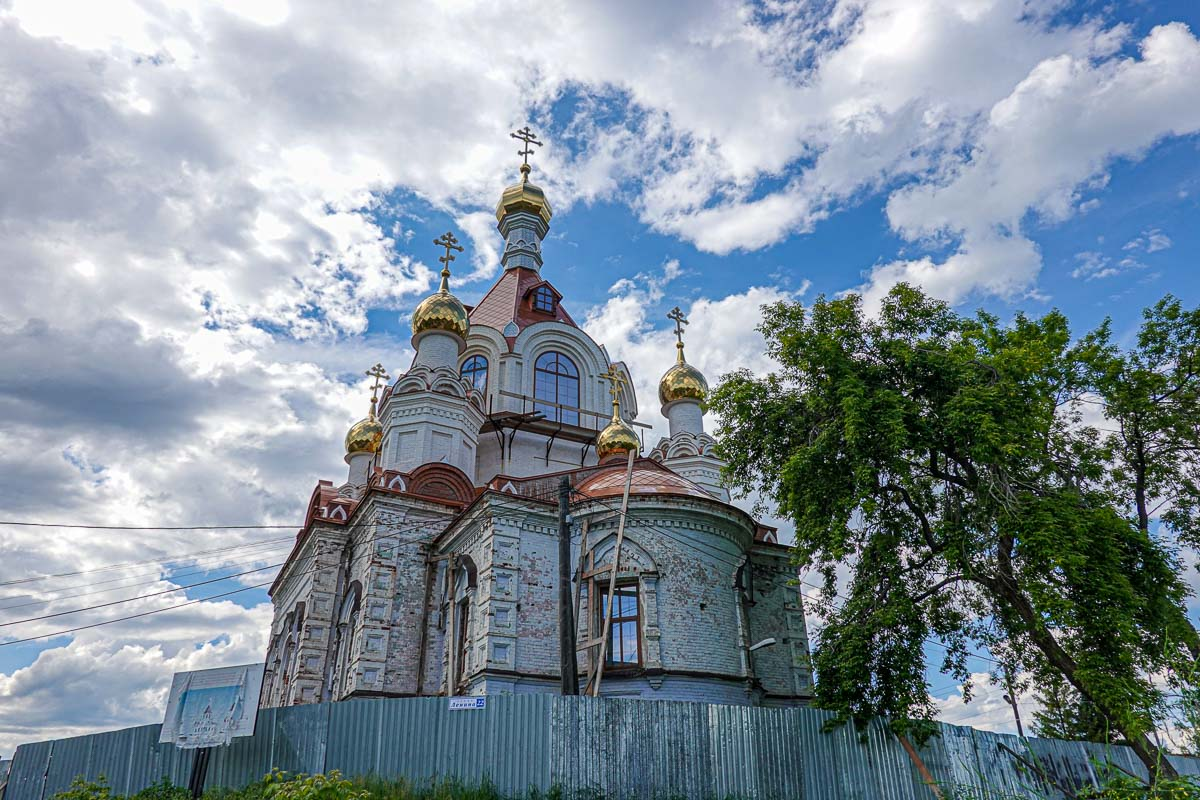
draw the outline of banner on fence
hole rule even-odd
[[[265,666],[261,663],[240,666],[176,673],[173,679],[159,741],[187,749],[228,744],[233,737],[253,736]]]

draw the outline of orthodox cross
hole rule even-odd
[[[449,269],[449,264],[456,259],[452,251],[464,252],[464,248],[458,244],[458,239],[449,231],[433,241],[435,245],[445,248],[445,255],[439,257],[438,261],[443,263],[445,271]]]
[[[684,326],[688,325],[688,320],[680,308],[676,306],[667,314],[667,318],[671,320],[675,323],[675,331],[677,338],[677,353],[679,361],[683,362],[683,348],[682,335]]]
[[[510,137],[522,141],[525,145],[525,149],[518,150],[517,154],[523,157],[525,166],[528,166],[528,156],[534,152],[530,145],[543,146],[543,143],[537,140],[536,135],[527,124],[525,127],[515,132],[510,133]]]
[[[381,387],[382,380],[385,384],[389,377],[380,362],[378,363],[365,373],[368,377],[373,377],[375,380],[371,388],[372,390],[371,406],[373,411],[377,402],[377,397],[378,391]]]
[[[613,365],[610,365],[607,371],[600,376],[610,383],[609,391],[611,396],[614,407],[614,415],[619,405],[619,396],[622,389],[626,383],[626,379],[623,374],[617,371]]]
[[[464,248],[458,244],[458,239],[449,231],[433,241],[435,245],[445,248],[445,254],[437,260],[443,264],[443,268],[441,272],[441,284],[438,291],[449,292],[448,279],[450,275],[449,264],[456,259],[452,251],[464,252]]]
[[[682,345],[682,337],[683,327],[690,323],[680,308],[676,306],[667,314],[667,318],[675,323],[675,332],[677,336],[677,341]]]

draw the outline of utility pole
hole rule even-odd
[[[559,605],[561,690],[563,695],[575,695],[579,694],[575,638],[575,628],[571,587],[571,547],[569,518],[570,484],[568,477],[564,476],[560,479],[559,494]]]
[[[1020,715],[1010,667],[1007,665],[1004,666],[1004,675],[1007,692],[1004,696],[1004,700],[1009,703],[1012,709],[1019,737],[1024,740],[1023,726]]]

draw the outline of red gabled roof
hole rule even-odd
[[[532,310],[527,299],[529,292],[538,285],[545,284],[554,291],[557,297],[562,296],[533,269],[522,267],[507,269],[484,297],[469,313],[470,324],[490,327],[503,333],[508,324],[514,322],[519,332],[538,322],[555,321],[578,327],[560,302],[556,302],[554,315]]]

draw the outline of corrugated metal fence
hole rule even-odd
[[[828,713],[808,708],[773,709],[675,702],[526,695],[490,696],[484,710],[450,711],[442,698],[361,700],[260,711],[255,734],[212,752],[207,787],[238,787],[256,780],[275,767],[305,774],[340,769],[345,775],[375,775],[423,780],[449,777],[472,783],[488,778],[505,794],[559,786],[566,796],[802,799],[807,800],[927,800],[934,797],[897,741],[882,725],[871,727],[862,738],[848,726],[824,733]],[[1137,775],[1143,769],[1127,748],[1034,739],[1025,744],[1016,737],[943,724],[940,735],[921,750],[922,759],[949,796],[977,800],[1064,796],[1020,764],[1020,758],[1045,770],[1053,784],[1073,788],[1094,781],[1097,762],[1110,761]],[[116,794],[131,794],[163,778],[186,786],[194,753],[158,743],[158,724],[100,734],[25,745],[17,748],[4,800],[47,800],[77,777],[107,777]],[[1200,776],[1200,760],[1172,757],[1179,772]]]

